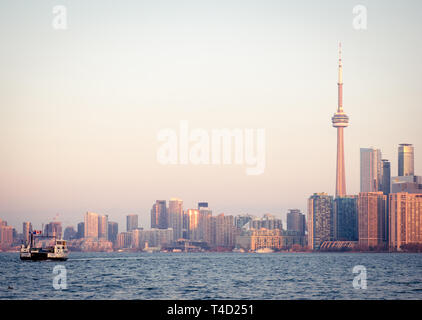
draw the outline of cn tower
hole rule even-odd
[[[337,156],[336,179],[336,197],[341,197],[346,195],[345,169],[344,152],[344,128],[348,126],[349,118],[344,112],[343,107],[343,85],[342,70],[341,47],[341,42],[339,45],[339,55],[338,78],[338,104],[337,111],[332,118],[333,127],[337,128]]]

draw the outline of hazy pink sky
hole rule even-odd
[[[86,210],[109,215],[109,220],[119,222],[119,231],[125,230],[125,214],[139,213],[141,226],[149,227],[150,208],[155,200],[178,197],[184,200],[185,208],[194,208],[198,201],[208,201],[215,214],[268,213],[284,216],[289,208],[306,209],[307,198],[314,192],[335,193],[336,130],[330,124],[337,102],[337,45],[342,41],[344,73],[344,108],[351,121],[345,132],[346,180],[348,194],[359,193],[359,148],[373,146],[382,150],[383,157],[392,161],[392,175],[397,175],[397,149],[399,143],[413,143],[415,148],[415,171],[422,176],[422,79],[421,1],[359,1],[368,8],[368,30],[357,31],[352,26],[354,1],[168,1],[60,1],[68,10],[68,31],[59,31],[52,28],[52,9],[57,1],[29,2],[7,0],[0,3],[0,217],[21,231],[23,221],[32,221],[35,227],[52,220],[57,212],[65,225],[81,222]],[[264,174],[257,176],[245,175],[245,166],[178,165],[164,166],[156,162],[157,134],[162,128],[178,128],[180,120],[188,120],[191,128],[264,128],[266,132],[266,168]]]

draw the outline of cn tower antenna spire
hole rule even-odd
[[[339,44],[339,56],[338,75],[338,108],[337,112],[343,112],[343,77],[342,64],[342,60],[341,41]]]

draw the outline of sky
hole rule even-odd
[[[139,213],[140,225],[149,229],[151,205],[158,199],[182,198],[185,209],[196,207],[198,201],[208,201],[214,214],[273,214],[284,219],[289,208],[299,208],[306,214],[308,197],[315,192],[335,193],[336,131],[330,123],[337,106],[338,42],[343,44],[344,109],[351,121],[345,132],[345,154],[347,194],[359,193],[359,148],[373,147],[381,149],[383,158],[391,160],[392,176],[397,175],[397,151],[399,143],[412,143],[415,148],[415,172],[422,176],[422,63],[422,4],[419,0],[393,1],[312,1],[233,0],[217,1],[180,0],[136,1],[82,0],[40,1],[2,0],[0,5],[0,217],[22,233],[22,221],[31,221],[36,229],[57,217],[65,225],[76,225],[87,211],[110,215],[108,220],[119,222],[119,231],[126,230],[125,215]],[[182,120],[187,120],[190,129],[265,129],[265,171],[259,175],[246,175],[244,165],[187,164],[164,165],[157,161],[157,151],[162,143],[156,138],[163,128],[178,131]],[[53,29],[53,7],[64,4],[67,15],[67,30]],[[367,9],[367,28],[358,30],[353,26],[355,5],[364,5]]]

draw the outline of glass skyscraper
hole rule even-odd
[[[414,148],[412,144],[400,144],[398,150],[398,176],[413,176],[414,174]]]
[[[358,223],[357,200],[357,196],[346,196],[344,197],[338,197],[334,200],[333,225],[334,229],[333,234],[334,239],[340,241],[358,241]]]
[[[381,187],[382,173],[381,151],[379,149],[369,148],[360,148],[360,192],[375,192],[379,191]]]

